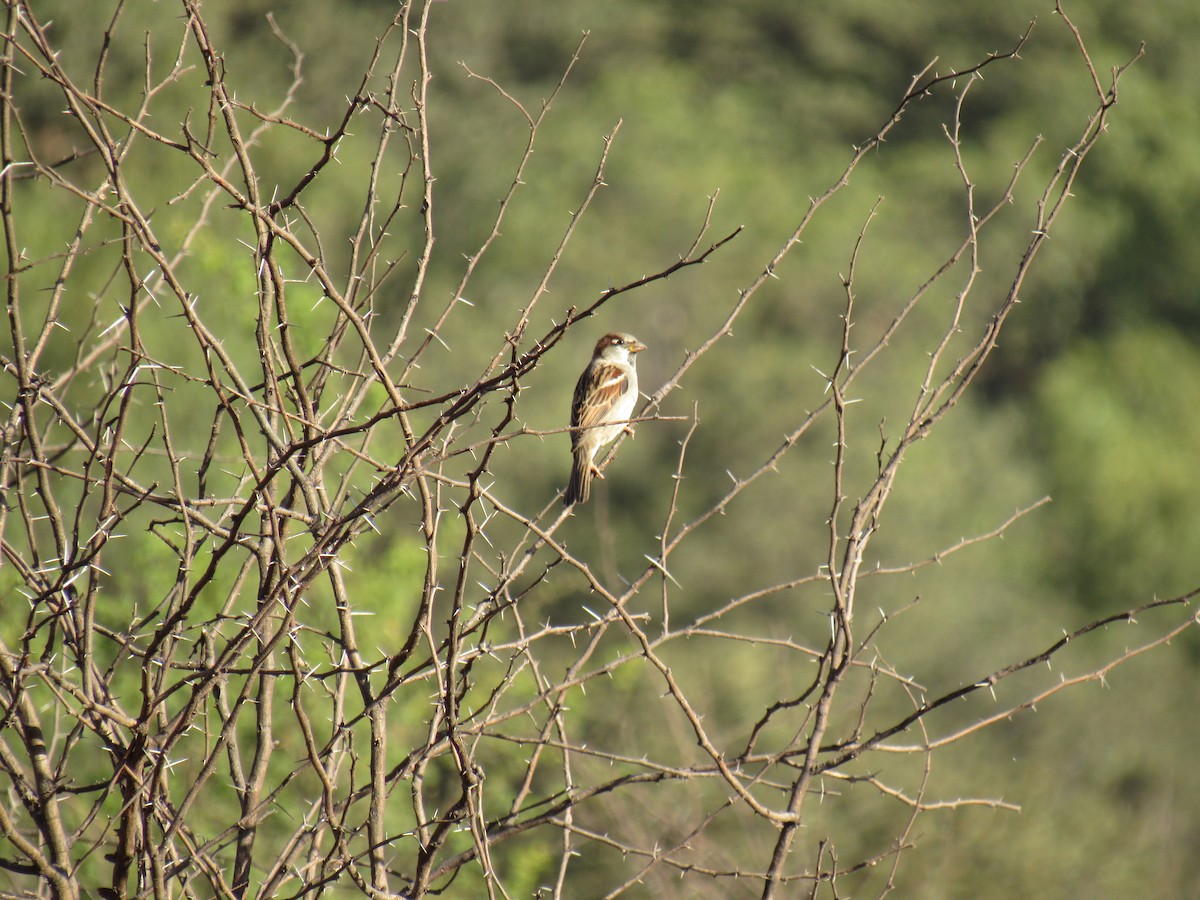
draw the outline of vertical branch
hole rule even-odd
[[[867,231],[882,202],[881,197],[873,205],[856,239],[843,283],[845,302],[842,314],[841,343],[837,362],[827,384],[832,397],[836,433],[832,480],[833,499],[828,518],[829,537],[827,563],[828,579],[834,599],[830,617],[830,641],[820,660],[820,692],[804,750],[799,774],[792,783],[786,810],[764,879],[763,899],[775,897],[782,883],[783,873],[801,822],[801,811],[817,767],[817,759],[828,728],[837,690],[848,667],[853,638],[852,624],[858,572],[871,529],[861,527],[857,509],[845,536],[839,535],[839,522],[844,501],[848,445],[847,400],[843,393],[854,348],[851,338],[855,308],[855,274]]]

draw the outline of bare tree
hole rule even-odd
[[[992,299],[975,292],[980,250],[994,218],[1014,204],[1040,140],[1015,165],[1007,190],[984,202],[962,148],[961,114],[981,73],[1014,64],[1027,39],[962,71],[917,74],[877,133],[852,152],[840,177],[798,214],[798,225],[735,300],[723,322],[648,397],[635,422],[660,419],[662,404],[701,357],[723,352],[725,335],[820,215],[917,101],[941,90],[956,98],[949,138],[965,204],[962,241],[876,334],[856,333],[855,277],[872,214],[847,256],[840,346],[830,347],[825,396],[702,512],[684,515],[675,491],[643,570],[623,584],[559,537],[571,514],[553,498],[536,508],[491,477],[496,452],[545,435],[522,422],[523,383],[571,331],[616,298],[714,257],[737,233],[711,234],[711,213],[660,270],[553,313],[554,324],[539,331],[552,277],[604,180],[612,131],[538,285],[503,330],[471,348],[466,379],[433,363],[447,324],[465,308],[476,266],[492,251],[556,92],[531,112],[491,79],[471,73],[524,120],[528,141],[487,236],[463,263],[448,299],[430,288],[439,195],[428,52],[437,4],[406,4],[382,30],[338,121],[316,128],[292,117],[304,56],[279,33],[294,55],[293,91],[272,111],[240,100],[199,0],[184,0],[166,65],[146,47],[141,102],[126,106],[111,89],[110,43],[128,27],[121,2],[88,61],[63,56],[35,0],[8,0],[0,79],[0,213],[7,253],[2,527],[4,627],[0,647],[0,763],[6,778],[0,861],[7,896],[308,896],[347,886],[369,896],[614,896],[682,884],[688,896],[836,894],[838,880],[880,863],[885,894],[926,810],[990,800],[937,801],[926,795],[928,769],[939,750],[1166,641],[1192,624],[1191,596],[1150,604],[1184,611],[1134,648],[1072,678],[1001,692],[991,713],[948,727],[935,715],[962,696],[995,690],[1120,615],[1096,622],[996,671],[964,672],[954,688],[929,695],[873,649],[893,617],[855,608],[863,580],[909,572],[1003,531],[1017,517],[903,568],[878,565],[871,544],[908,450],[939,428],[985,366],[1089,152],[1103,135],[1123,69],[1102,78],[1063,12],[1094,90],[1091,116],[1040,186],[1008,291]],[[836,434],[822,566],[781,583],[753,581],[718,610],[672,617],[679,553],[821,425]],[[933,287],[954,281],[954,298],[905,421],[891,427],[867,476],[847,463],[851,408],[863,375],[908,335],[904,326]],[[704,678],[677,662],[702,641],[733,659],[767,650],[810,674],[790,693],[773,684],[732,713],[709,709]],[[853,782],[901,817],[885,842],[847,859],[821,827],[823,811]],[[755,634],[740,614],[808,586],[822,598],[829,628],[821,641]],[[399,527],[420,543],[420,584],[371,579]],[[552,576],[592,595],[573,624],[546,616]],[[347,244],[314,197],[326,183],[358,206]],[[260,170],[262,148],[273,141],[293,148],[299,174],[280,187]],[[882,780],[874,761],[885,755],[916,759],[915,789]],[[69,117],[71,150],[35,121],[50,102]],[[626,705],[663,729],[619,728]],[[688,472],[688,432],[673,474]],[[366,164],[339,166],[354,147]]]

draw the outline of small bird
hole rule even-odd
[[[564,496],[564,506],[585,502],[589,498],[592,476],[601,475],[593,462],[599,450],[618,436],[622,430],[631,431],[625,421],[630,418],[638,396],[638,385],[634,355],[646,347],[629,333],[608,333],[597,342],[592,359],[582,374],[574,391],[571,414],[572,440],[573,465],[570,480]]]

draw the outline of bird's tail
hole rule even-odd
[[[564,505],[569,506],[576,503],[586,502],[590,494],[590,486],[592,478],[592,471],[590,455],[584,447],[575,450],[569,483],[564,498]]]

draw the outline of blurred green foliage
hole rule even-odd
[[[559,428],[593,332],[618,326],[644,339],[643,388],[650,392],[713,327],[860,143],[884,121],[913,76],[935,58],[938,72],[1011,48],[1034,16],[1039,19],[1023,57],[972,88],[964,124],[981,206],[993,201],[1036,136],[1045,137],[1028,179],[1050,171],[1082,122],[1056,117],[1090,92],[1071,39],[1044,2],[885,3],[553,2],[519,15],[503,4],[450,0],[433,8],[433,126],[439,243],[428,296],[448,299],[464,263],[487,233],[526,139],[522,115],[476,74],[492,78],[535,114],[588,29],[580,62],[557,99],[496,247],[471,282],[472,311],[449,322],[431,379],[440,388],[470,376],[535,286],[594,173],[604,137],[620,122],[603,191],[583,222],[535,324],[677,259],[697,232],[711,193],[720,190],[712,233],[746,232],[704,266],[618,300],[528,380],[519,412],[531,429]],[[875,548],[883,565],[904,565],[988,529],[1047,493],[1054,499],[1006,534],[902,580],[871,582],[859,604],[893,611],[919,596],[880,648],[901,672],[920,666],[930,692],[1040,650],[1060,633],[1102,613],[1197,587],[1200,360],[1200,260],[1193,235],[1200,190],[1200,108],[1195,101],[1200,10],[1193,2],[1070,5],[1103,73],[1147,42],[1147,56],[1128,75],[1111,131],[1085,166],[1072,203],[1035,271],[983,384],[905,465]],[[925,815],[897,877],[901,897],[1197,896],[1200,789],[1193,764],[1195,641],[1120,669],[1110,683],[1053,699],[1051,708],[973,737],[937,761],[934,795],[991,794],[1022,805],[1020,814],[981,808]],[[857,334],[866,345],[964,235],[961,187],[941,124],[951,120],[949,90],[924,101],[826,210],[728,339],[733,351],[705,358],[662,411],[700,419],[682,470],[681,518],[710,504],[734,475],[747,473],[822,396],[822,372],[833,368],[849,251],[879,196],[858,276]],[[813,572],[823,561],[831,435],[822,430],[742,499],[737,525],[718,522],[679,553],[681,616],[716,607],[740,591],[747,570],[763,583]],[[266,12],[303,51],[305,79],[290,116],[319,131],[333,124],[391,3],[239,2],[210,0],[204,7],[225,43],[226,66],[249,102],[268,110],[283,99],[291,57],[266,27]],[[591,509],[563,532],[570,547],[613,576],[635,572],[655,539],[688,422],[641,428]],[[861,388],[866,403],[853,416],[851,471],[869,473],[880,440],[913,403],[913,385],[957,283],[924,300],[912,336]],[[420,547],[394,535],[363,544],[351,565],[358,604],[378,617],[380,646],[394,640],[386,610],[417,593]],[[548,500],[566,475],[564,440],[523,438],[496,454],[495,477],[509,495]],[[762,652],[712,675],[710,710],[748,708],[797,691],[805,681]],[[233,323],[247,322],[239,355],[253,351],[252,273],[199,242],[190,262]],[[786,591],[737,620],[740,627],[779,637],[820,634],[813,592]],[[998,227],[983,264],[981,296],[1003,291],[1030,225],[1026,187],[1017,211]],[[883,850],[897,823],[854,820],[852,803],[827,825],[845,859]],[[616,729],[632,727],[617,679],[585,696],[598,742],[617,747]],[[552,853],[533,839],[503,861],[517,897],[554,878]],[[101,15],[63,11],[64,61],[86,79]],[[318,182],[305,200],[328,238],[343,232],[362,202]],[[162,551],[132,540],[111,591],[136,604]],[[260,164],[286,186],[312,162],[283,140],[260,147]],[[140,30],[126,27],[112,51],[134,97],[143,61]],[[576,621],[583,598],[574,584],[550,579],[545,614]],[[302,348],[308,318],[320,333],[319,295],[295,289],[291,311]],[[45,120],[25,123],[69,149],[73,137],[48,106]],[[152,34],[171,4],[136,3],[127,12]],[[1117,633],[1081,651],[1080,668],[1122,644]],[[180,417],[182,444],[206,436],[208,423]],[[114,266],[102,250],[86,261],[101,284]],[[706,671],[708,653],[672,657],[672,665]],[[661,807],[639,812],[668,832],[675,811]],[[171,169],[174,158],[146,146],[145,167]],[[667,720],[663,737],[688,755],[688,737]],[[347,140],[340,166],[366,166],[359,147]],[[46,229],[26,222],[27,240],[53,240],[48,203]],[[881,884],[870,871],[848,881],[864,888]],[[989,701],[977,698],[962,716],[982,715]],[[948,648],[946,658],[925,658],[929,643]]]

